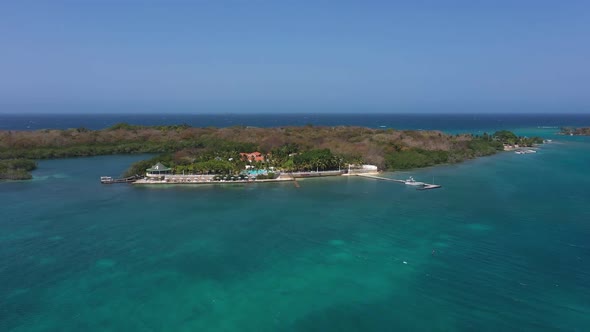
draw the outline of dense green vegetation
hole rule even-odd
[[[101,155],[118,154],[149,153],[160,153],[194,147],[199,147],[201,143],[197,141],[165,142],[147,142],[130,142],[102,143],[82,144],[70,146],[50,146],[36,147],[25,149],[0,149],[0,159],[16,158],[39,159],[49,159],[73,157],[80,157]]]
[[[450,135],[435,131],[420,131],[364,128],[360,127],[317,127],[313,126],[268,128],[235,127],[225,128],[193,128],[187,125],[146,127],[121,123],[106,129],[94,131],[83,128],[62,130],[18,131],[0,131],[0,160],[61,158],[112,154],[153,153],[159,156],[136,163],[127,171],[127,175],[143,174],[147,168],[159,161],[172,168],[175,174],[237,174],[247,166],[260,169],[272,167],[286,171],[301,171],[332,170],[345,167],[349,164],[367,163],[376,165],[381,169],[394,170],[428,166],[444,163],[453,163],[480,156],[490,155],[502,150],[505,144],[527,146],[542,142],[541,138],[521,138],[508,131],[499,131],[492,135],[473,136],[468,134]],[[265,157],[265,161],[247,161],[239,153],[258,151]],[[3,173],[14,172],[5,167]],[[19,168],[21,173],[26,168]]]
[[[539,137],[519,137],[513,133],[509,131],[503,130],[504,131],[499,131],[495,133],[492,137],[504,144],[511,145],[518,145],[522,147],[530,147],[536,144],[543,144],[543,139]]]
[[[0,160],[0,180],[22,180],[31,179],[32,177],[29,172],[37,168],[37,166],[35,162],[31,160],[21,159],[11,159],[7,160]]]
[[[517,135],[512,132],[505,130],[501,130],[503,131],[498,131],[494,133],[493,137],[494,137],[503,143],[508,144],[517,144],[517,143],[519,139]]]
[[[426,167],[446,163],[454,163],[478,157],[491,155],[503,150],[503,144],[490,136],[487,136],[482,138],[476,137],[467,142],[463,148],[459,149],[444,151],[446,150],[428,150],[417,148],[400,150],[386,155],[386,168],[392,170],[396,170]]]
[[[338,169],[340,165],[344,159],[343,157],[334,155],[330,150],[331,149],[315,149],[306,151],[296,154],[293,158],[293,167],[295,170],[308,171],[316,170],[321,170]]]

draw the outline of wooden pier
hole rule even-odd
[[[114,178],[107,176],[102,176],[100,179],[101,183],[104,184],[126,183],[132,183],[134,182],[141,177],[137,175],[125,178]]]
[[[405,181],[391,178],[387,178],[373,175],[367,174],[357,174],[357,176],[358,176],[375,179],[378,180],[391,181],[401,183],[405,183]]]

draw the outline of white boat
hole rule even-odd
[[[416,181],[415,180],[411,175],[407,180],[404,181],[404,184],[408,185],[417,186],[422,186],[426,184],[424,182],[420,182]]]
[[[107,184],[109,183],[113,183],[113,181],[114,181],[112,177],[108,176],[101,176],[100,180],[102,184],[103,183]]]
[[[421,187],[415,189],[420,190],[425,190],[441,188],[442,186],[443,185],[428,184],[430,185],[425,185]]]

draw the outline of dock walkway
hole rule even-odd
[[[141,177],[137,175],[125,178],[114,178],[106,176],[102,176],[100,180],[102,184],[106,184],[125,183],[132,183],[141,178]]]
[[[391,181],[399,183],[406,184],[406,181],[392,178],[388,178],[374,175],[370,174],[356,174],[357,176],[374,179],[376,180]],[[441,185],[431,184],[427,183],[423,183],[415,189],[420,190],[437,189],[442,187]]]
[[[369,174],[357,174],[357,176],[358,176],[375,179],[378,180],[391,181],[401,183],[405,183],[405,181],[397,179],[389,178],[382,177]]]

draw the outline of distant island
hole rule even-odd
[[[590,136],[590,127],[575,128],[569,127],[562,127],[560,130],[560,134],[574,136]]]
[[[139,126],[122,123],[101,130],[89,130],[85,128],[62,130],[14,131],[0,131],[0,180],[31,179],[30,171],[37,167],[33,160],[102,155],[146,153],[158,154],[154,158],[134,163],[123,176],[141,175],[158,162],[165,164],[172,174],[201,174],[236,175],[246,169],[271,171],[260,174],[260,178],[272,177],[274,172],[319,171],[339,170],[349,165],[372,164],[383,170],[401,170],[447,163],[454,163],[511,149],[515,146],[525,147],[544,142],[541,138],[519,137],[510,131],[499,131],[493,134],[474,135],[468,134],[451,135],[436,131],[377,129],[349,126],[323,127],[313,126],[262,128],[239,126],[224,128],[197,128],[186,125],[160,126]]]

